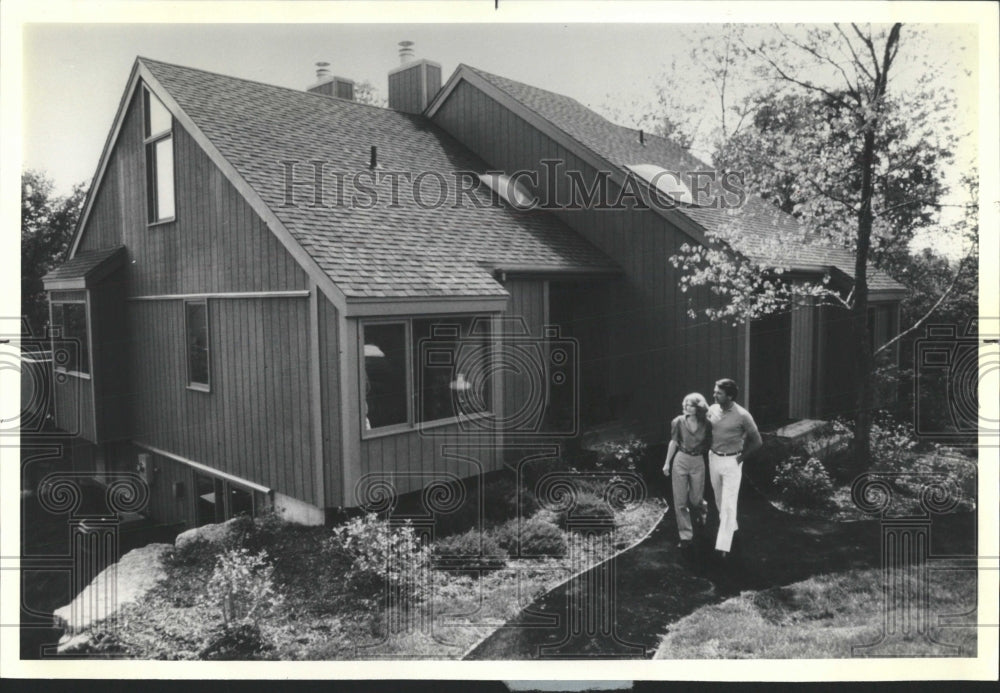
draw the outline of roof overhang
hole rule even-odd
[[[61,290],[73,290],[88,289],[95,286],[124,265],[126,257],[126,251],[124,247],[119,247],[111,252],[98,254],[92,262],[80,262],[80,260],[86,260],[86,256],[78,256],[43,277],[43,286],[46,291]],[[67,271],[67,265],[71,266]]]
[[[397,317],[417,315],[463,314],[476,313],[498,313],[507,310],[510,295],[477,296],[406,297],[347,298],[346,317]]]
[[[502,282],[510,278],[528,278],[561,280],[584,279],[612,279],[624,275],[623,269],[616,267],[591,268],[585,267],[556,267],[536,265],[522,265],[498,263],[494,264],[484,264],[491,269],[495,278]]]

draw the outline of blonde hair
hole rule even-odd
[[[696,415],[700,418],[705,418],[708,410],[708,403],[704,396],[697,392],[693,392],[685,396],[682,400],[682,413],[685,404],[689,402],[693,403],[696,409]]]

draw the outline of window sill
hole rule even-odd
[[[168,224],[176,222],[176,216],[168,218],[159,220],[151,222],[147,222],[147,228],[151,228]]]
[[[414,432],[419,433],[425,431],[477,420],[493,416],[493,412],[483,412],[478,414],[453,417],[418,423],[414,425],[406,424],[400,424],[362,431],[362,440],[367,440]],[[479,435],[487,431],[477,429],[469,432]]]
[[[60,374],[73,376],[74,377],[87,380],[91,380],[91,375],[86,373],[75,371],[65,370],[67,369],[56,368],[55,372]]]
[[[185,386],[187,390],[205,393],[207,394],[211,392],[210,386],[196,383],[190,383]]]

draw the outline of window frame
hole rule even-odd
[[[143,145],[146,185],[147,223],[148,227],[175,221],[177,209],[176,189],[176,154],[173,135],[174,119],[168,110],[171,125],[164,130],[152,132],[150,99],[157,99],[161,107],[166,108],[155,94],[147,87],[143,85]],[[160,178],[159,161],[156,155],[156,148],[162,141],[169,141],[172,162],[171,166],[170,185],[173,192],[173,213],[169,216],[160,216],[161,203],[158,190]]]
[[[200,299],[189,299],[183,301],[184,339],[184,346],[186,365],[186,389],[209,394],[212,390],[211,345],[210,317],[209,302],[207,298]],[[188,305],[203,305],[205,309],[206,362],[207,378],[207,383],[195,382],[192,377],[191,350],[191,340],[190,327],[188,323]]]
[[[82,305],[84,309],[84,334],[82,340],[86,349],[86,366],[88,370],[85,372],[56,365],[53,360],[54,372],[73,376],[79,378],[89,380],[93,378],[93,357],[90,301],[88,292],[83,298],[75,299],[62,298],[57,300],[50,300],[50,325],[57,326],[54,318],[56,306],[71,305]],[[67,339],[65,320],[64,313],[59,324],[61,339]]]
[[[400,317],[370,318],[359,319],[357,332],[358,376],[357,400],[360,414],[361,439],[366,440],[410,432],[419,431],[451,425],[461,421],[470,421],[494,415],[494,384],[491,388],[490,406],[487,410],[473,414],[458,415],[425,421],[417,421],[417,398],[421,394],[416,390],[417,377],[414,361],[413,322],[439,319],[470,320],[470,325],[478,319],[489,320],[491,332],[488,338],[488,358],[494,359],[493,336],[495,313],[447,313]],[[367,374],[364,358],[365,327],[369,325],[385,325],[390,324],[404,324],[407,418],[406,422],[368,429],[365,425]]]

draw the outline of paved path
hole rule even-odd
[[[486,660],[514,659],[633,658],[652,657],[666,626],[705,604],[717,603],[744,590],[755,590],[797,582],[813,575],[880,566],[881,529],[877,521],[838,523],[794,517],[776,510],[745,479],[740,496],[740,527],[729,564],[720,567],[713,558],[714,527],[708,526],[691,551],[678,550],[674,512],[669,512],[646,540],[611,561],[594,568],[540,598],[471,651],[465,659]],[[931,554],[975,555],[975,514],[960,514],[933,518]]]

